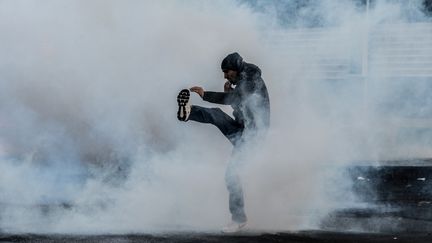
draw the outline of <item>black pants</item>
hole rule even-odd
[[[198,106],[192,106],[190,115],[188,119],[202,123],[207,123],[215,125],[228,139],[234,146],[232,157],[228,164],[226,171],[225,178],[226,185],[229,193],[229,208],[232,215],[232,220],[239,223],[244,222],[247,220],[244,210],[244,200],[241,182],[238,171],[240,161],[238,161],[241,156],[237,156],[240,150],[239,146],[242,146],[242,140],[243,126],[228,115],[218,108],[206,108]]]

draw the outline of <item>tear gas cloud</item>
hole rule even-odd
[[[3,0],[0,4],[0,48],[2,55],[0,62],[0,135],[1,142],[0,211],[0,230],[15,232],[47,232],[116,233],[188,230],[216,230],[229,219],[226,190],[223,179],[225,166],[231,152],[231,146],[215,127],[191,122],[183,123],[176,120],[176,95],[179,90],[199,84],[207,90],[222,90],[224,81],[219,62],[227,54],[236,50],[248,61],[261,67],[271,98],[272,126],[259,154],[249,161],[243,174],[246,205],[251,229],[288,230],[316,227],[320,217],[333,208],[341,205],[330,200],[324,192],[325,179],[331,171],[323,173],[323,169],[348,163],[352,161],[385,157],[394,146],[381,139],[381,134],[386,132],[375,112],[384,101],[364,102],[364,77],[345,82],[323,82],[325,67],[317,62],[316,56],[349,60],[352,73],[361,73],[363,37],[366,26],[422,20],[421,1],[399,2],[377,1],[366,19],[365,7],[355,1],[277,1],[163,1],[67,0],[63,1]],[[287,44],[301,28],[318,26],[327,30],[320,33],[320,40],[331,40],[312,49],[300,48]],[[374,94],[394,100],[392,89],[376,81],[367,92],[372,98]],[[214,106],[203,102],[196,96],[192,96],[192,103],[207,106]],[[34,209],[45,205],[57,206],[48,212]],[[410,150],[412,156],[425,156],[417,150]],[[342,187],[331,190],[340,194],[347,193]]]

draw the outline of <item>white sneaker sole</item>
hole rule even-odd
[[[190,113],[190,103],[189,105],[190,92],[188,89],[185,89],[181,90],[177,97],[178,106],[178,110],[177,115],[178,120],[183,121],[187,121]]]

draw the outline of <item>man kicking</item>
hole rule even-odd
[[[238,232],[246,225],[247,219],[244,208],[244,203],[243,192],[238,170],[244,153],[251,153],[247,149],[258,142],[259,135],[266,131],[270,122],[270,105],[268,92],[265,84],[261,76],[261,71],[256,65],[244,62],[241,56],[237,53],[232,53],[225,57],[221,64],[221,68],[224,74],[224,78],[227,80],[224,85],[224,92],[218,92],[206,91],[201,87],[195,86],[189,89],[185,89],[181,90],[177,98],[178,106],[177,118],[181,121],[193,121],[212,124],[216,126],[234,146],[231,160],[229,162],[226,170],[225,179],[229,195],[229,207],[232,217],[232,222],[223,228],[223,232],[228,233]],[[218,108],[207,108],[189,104],[190,91],[197,93],[204,100],[213,103],[232,106],[234,119]]]

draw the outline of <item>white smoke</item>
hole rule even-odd
[[[222,90],[224,81],[219,63],[226,54],[237,50],[247,62],[257,64],[263,71],[263,77],[271,94],[272,126],[259,154],[250,163],[243,174],[246,206],[251,228],[257,230],[290,230],[315,226],[321,216],[331,208],[339,206],[324,195],[325,180],[330,172],[322,173],[325,168],[369,156],[374,143],[358,147],[366,139],[364,135],[370,125],[357,110],[363,107],[354,85],[339,93],[337,87],[310,81],[310,75],[321,68],[313,65],[311,56],[321,54],[335,58],[359,54],[352,49],[362,35],[365,16],[364,9],[349,1],[323,1],[316,5],[303,4],[300,11],[286,17],[285,26],[281,26],[278,10],[271,3],[258,2],[259,7],[233,1],[163,1],[67,0],[63,1],[3,0],[0,4],[0,30],[3,34],[0,39],[0,135],[2,146],[0,189],[0,229],[15,232],[59,232],[112,233],[195,230],[215,231],[229,219],[228,198],[223,179],[225,166],[231,153],[231,145],[215,127],[191,122],[183,123],[176,120],[176,94],[183,88],[200,85],[207,90]],[[278,39],[270,33],[312,25],[333,28],[325,34],[340,41],[312,50],[292,50],[273,42],[289,40],[289,36]],[[378,2],[368,19],[371,25],[388,21],[406,22],[407,16],[421,16],[420,11],[402,12],[401,3]],[[43,213],[34,206],[59,205],[56,209]],[[192,103],[214,107],[192,96]],[[297,6],[302,1],[285,1],[286,6]]]

